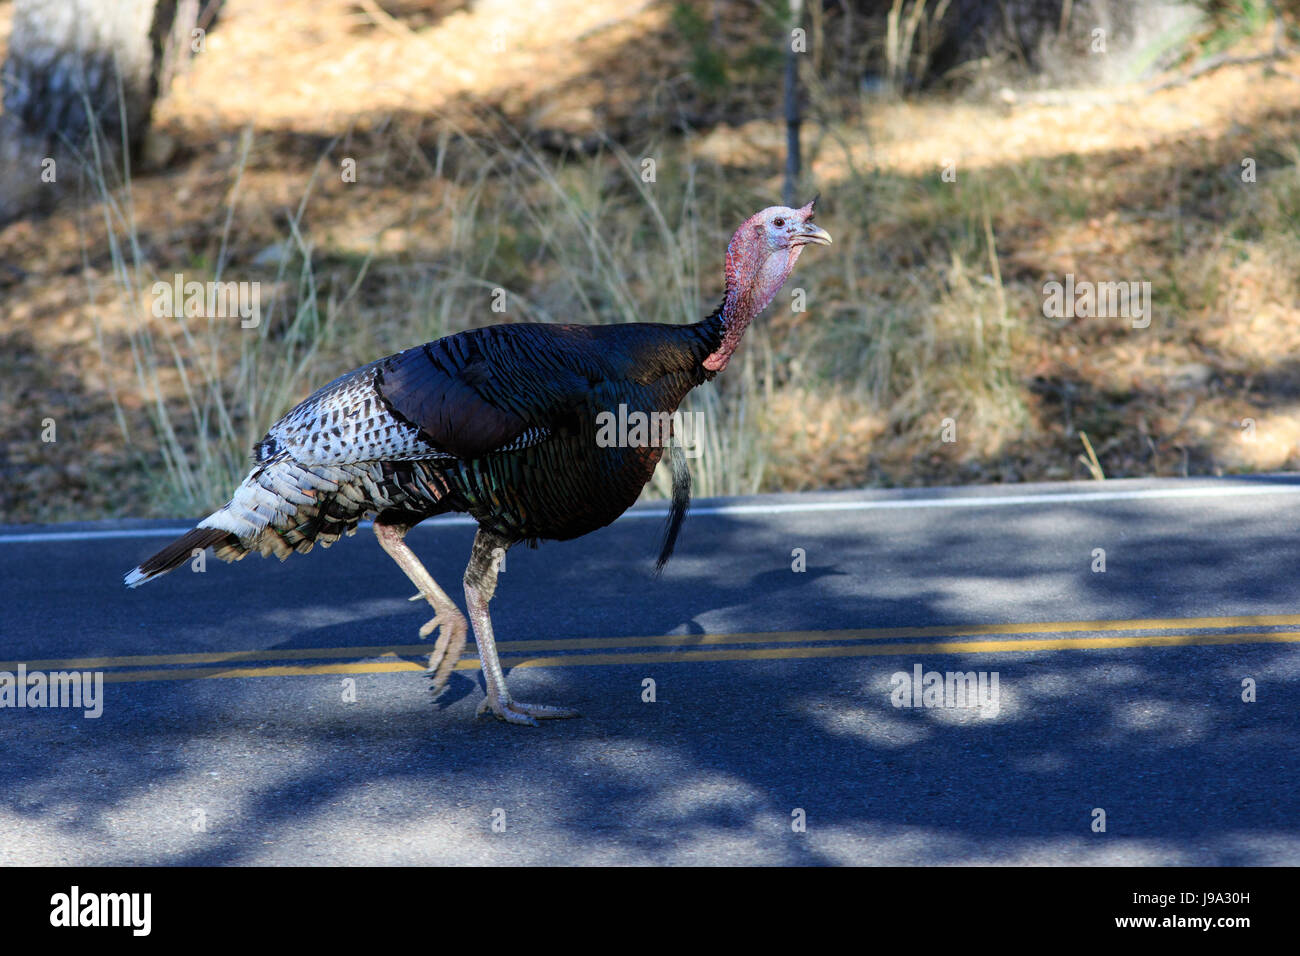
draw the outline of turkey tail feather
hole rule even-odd
[[[671,508],[665,527],[660,553],[655,566],[656,575],[660,574],[673,553],[678,536],[690,504],[692,480],[685,453],[680,444],[674,441],[670,449],[670,459],[673,479]]]
[[[167,573],[189,560],[195,550],[202,550],[210,546],[219,545],[232,535],[224,529],[214,528],[196,527],[182,536],[142,563],[126,575],[124,583],[129,587],[136,587],[155,577]]]

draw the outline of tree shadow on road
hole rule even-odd
[[[357,704],[343,703],[336,677],[118,684],[99,722],[47,710],[6,723],[5,811],[55,853],[102,862],[221,864],[260,862],[628,862],[1234,864],[1294,862],[1300,852],[1295,747],[1300,654],[1292,643],[963,654],[920,652],[870,657],[514,669],[509,678],[516,697],[578,706],[586,717],[526,731],[471,717],[479,696],[474,670],[460,675],[449,707],[431,708],[424,679],[406,673],[357,677]],[[836,530],[791,535],[762,523],[718,516],[700,524],[663,581],[650,577],[644,522],[625,522],[606,532],[619,548],[572,542],[512,556],[493,610],[502,640],[1054,621],[1063,607],[1103,608],[1106,619],[1144,618],[1162,594],[1188,616],[1286,607],[1292,592],[1277,568],[1296,567],[1300,546],[1285,526],[1264,537],[1243,535],[1228,514],[1193,539],[1173,532],[1177,511],[1117,504],[1099,517],[1081,504],[1073,507],[1090,538],[1051,537],[1034,508],[1011,511],[990,540],[937,509],[919,520],[927,532],[898,540],[888,511],[872,524],[881,558],[861,566],[861,535]],[[274,633],[277,649],[408,642],[423,618],[404,603],[404,583],[378,552],[352,546],[304,561],[346,561],[350,573],[375,578],[367,601],[340,602],[329,594],[289,597],[276,613],[231,607],[225,585],[191,595],[196,607],[225,605],[225,632]],[[995,718],[957,708],[895,708],[889,678],[920,663],[925,670],[997,671],[1001,697]],[[416,542],[436,577],[454,582],[471,530],[448,527]],[[1016,615],[980,621],[980,592],[1003,594]],[[791,572],[790,549],[806,547],[814,573]],[[710,554],[752,554],[743,574]],[[1107,549],[1106,573],[1089,570],[1096,547]],[[1257,703],[1241,700],[1246,677],[1258,684]],[[1017,554],[1048,553],[1032,572]],[[641,700],[646,677],[656,681],[656,702]],[[506,832],[491,830],[496,810],[505,811]],[[1098,808],[1106,813],[1106,832],[1092,831]],[[643,587],[656,595],[652,603],[628,598]],[[799,810],[807,816],[806,833],[791,828]],[[12,848],[5,856],[27,860],[34,851]]]

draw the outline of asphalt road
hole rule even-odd
[[[516,698],[578,707],[585,716],[528,730],[473,716],[483,691],[472,648],[442,702],[431,704],[415,632],[429,614],[368,532],[305,556],[181,570],[133,592],[121,587],[121,575],[186,524],[169,521],[0,529],[4,669],[103,672],[101,717],[73,709],[0,707],[0,863],[791,863],[1300,864],[1300,619],[1300,477],[1095,483],[897,492],[880,491],[698,501],[664,577],[651,575],[661,509],[638,509],[597,535],[510,554],[492,610]],[[985,671],[986,706],[896,706],[906,673]],[[462,521],[430,521],[409,538],[443,586],[456,595],[474,529]],[[792,570],[794,549],[804,549],[807,570]]]

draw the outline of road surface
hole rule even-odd
[[[305,556],[184,569],[130,592],[121,575],[188,525],[176,521],[0,528],[4,671],[103,673],[99,718],[72,708],[0,707],[0,863],[157,864],[475,863],[1300,864],[1300,599],[1300,477],[1244,478],[807,494],[696,502],[666,574],[652,576],[663,506],[646,505],[586,539],[511,551],[492,611],[515,697],[578,707],[585,716],[528,730],[473,716],[483,691],[472,646],[440,703],[431,703],[416,632],[429,614],[368,532]],[[443,586],[457,595],[474,528],[459,518],[420,525],[408,539]],[[953,678],[951,694],[907,699],[918,674],[985,674],[984,698],[961,700],[964,677]]]

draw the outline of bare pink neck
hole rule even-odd
[[[756,262],[757,256],[747,256],[744,249],[737,249],[729,248],[726,264],[726,294],[721,312],[723,334],[720,346],[703,361],[704,369],[717,373],[724,369],[738,346],[749,324],[772,300],[780,290],[792,270],[800,252],[800,247],[777,251]]]

